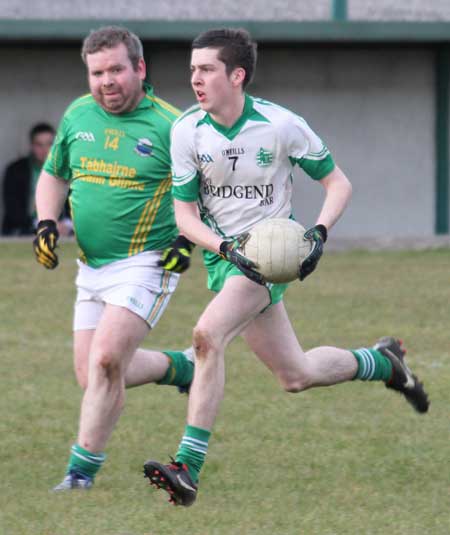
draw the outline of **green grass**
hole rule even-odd
[[[72,370],[71,324],[74,295],[75,245],[67,243],[60,248],[61,266],[51,273],[36,265],[28,243],[1,243],[0,317],[1,467],[0,534],[5,535],[261,535],[341,535],[345,534],[446,535],[450,534],[449,401],[450,347],[449,343],[450,251],[328,253],[322,260],[319,270],[303,284],[293,284],[285,298],[294,325],[304,348],[325,344],[353,347],[370,344],[385,333],[401,336],[409,348],[409,363],[425,382],[432,401],[429,415],[417,415],[403,399],[380,384],[350,383],[327,389],[315,389],[298,395],[284,393],[271,375],[238,339],[227,352],[227,382],[224,402],[213,434],[197,503],[188,510],[167,505],[165,493],[153,491],[142,477],[141,466],[148,457],[164,460],[175,451],[183,429],[187,399],[170,387],[146,386],[129,391],[125,411],[110,441],[107,462],[91,492],[54,495],[48,490],[62,478],[70,446],[76,435],[81,393]],[[179,348],[188,346],[193,323],[211,296],[204,287],[204,273],[197,254],[194,268],[186,274],[163,319],[146,341],[146,347]]]

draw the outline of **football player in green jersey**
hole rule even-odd
[[[208,273],[208,287],[217,293],[199,319],[193,333],[196,356],[196,370],[190,393],[187,424],[175,460],[166,465],[149,460],[143,468],[152,485],[166,490],[174,504],[189,506],[196,500],[199,474],[204,461],[211,432],[224,389],[224,353],[229,342],[238,335],[242,336],[253,351],[272,372],[287,391],[298,392],[314,387],[332,385],[354,379],[383,381],[387,387],[401,392],[418,412],[427,412],[429,403],[421,384],[404,363],[404,351],[399,340],[391,337],[381,338],[374,346],[352,350],[323,346],[304,351],[289,320],[282,298],[287,285],[266,284],[253,263],[239,252],[239,243],[257,222],[273,217],[291,217],[292,175],[293,166],[297,165],[324,188],[325,199],[315,224],[305,235],[312,243],[312,251],[299,268],[298,275],[301,281],[315,270],[321,256],[328,232],[342,214],[351,196],[351,185],[343,172],[334,162],[327,148],[302,118],[276,104],[246,95],[245,89],[251,80],[256,62],[256,47],[245,30],[221,29],[208,31],[196,38],[192,44],[191,67],[191,84],[198,102],[178,119],[172,128],[171,147],[176,219],[180,229],[191,241],[205,248],[204,258]]]
[[[91,487],[97,472],[105,459],[104,448],[123,407],[125,387],[154,382],[189,388],[193,373],[193,350],[157,352],[140,349],[139,345],[161,317],[177,285],[179,273],[188,268],[192,244],[178,233],[173,212],[169,144],[170,127],[180,113],[169,104],[155,96],[151,87],[145,83],[146,70],[141,42],[136,35],[121,27],[105,27],[91,33],[83,43],[82,56],[87,68],[90,93],[76,100],[66,110],[37,186],[36,199],[39,222],[34,248],[38,262],[50,270],[58,265],[56,250],[58,238],[56,222],[69,190],[75,233],[81,252],[76,283],[77,291],[74,320],[74,356],[77,379],[85,390],[82,402],[77,442],[73,445],[65,479],[55,490]]]

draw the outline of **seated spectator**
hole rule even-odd
[[[55,134],[54,128],[46,123],[38,123],[32,127],[29,134],[30,144],[30,152],[28,156],[19,159],[9,164],[5,170],[3,182],[3,196],[4,214],[2,226],[2,234],[19,236],[33,234],[36,222],[35,203],[35,189],[38,177],[52,145]],[[72,223],[69,216],[70,210],[67,204],[58,224],[59,235],[66,236],[72,234]]]

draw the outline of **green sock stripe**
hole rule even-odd
[[[94,454],[76,444],[74,444],[71,449],[71,453],[66,473],[69,473],[72,469],[83,475],[87,476],[93,479],[100,468],[106,459],[106,455],[102,453],[98,453]]]
[[[194,482],[198,481],[199,474],[204,463],[208,448],[208,443],[211,433],[210,431],[192,426],[187,425],[185,429],[185,433],[180,443],[176,457],[176,461],[180,462],[186,465]]]
[[[206,455],[208,447],[208,443],[206,442],[201,441],[184,436],[181,441],[181,446],[184,446],[190,449],[190,450],[202,453]]]
[[[100,461],[96,461],[84,456],[79,454],[76,452],[72,452],[72,454],[71,455],[82,461],[84,463],[88,463],[95,465],[100,465],[104,462]]]
[[[358,362],[358,370],[355,379],[366,380],[372,379],[375,368],[375,363],[373,357],[367,349],[361,348],[352,352],[356,358]]]
[[[194,365],[186,356],[183,351],[165,351],[163,352],[169,359],[169,366],[163,378],[156,382],[157,384],[166,385],[187,386],[192,382],[194,370]]]
[[[101,464],[105,461],[106,457],[104,453],[97,454],[93,454],[77,445],[78,444],[74,444],[71,449],[71,453],[76,456],[88,462],[91,462],[95,464]]]
[[[392,365],[389,359],[377,350],[370,348],[360,348],[356,350],[351,350],[358,363],[358,369],[354,379],[359,379],[365,381],[372,381],[381,380],[386,382],[392,377]]]

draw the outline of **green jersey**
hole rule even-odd
[[[145,84],[146,94],[135,110],[128,113],[114,115],[107,112],[95,101],[91,94],[78,98],[66,110],[44,168],[50,174],[70,182],[72,215],[76,237],[81,250],[81,259],[93,268],[149,250],[166,248],[177,235],[171,191],[170,128],[179,114],[178,110],[155,96],[151,87]]]

